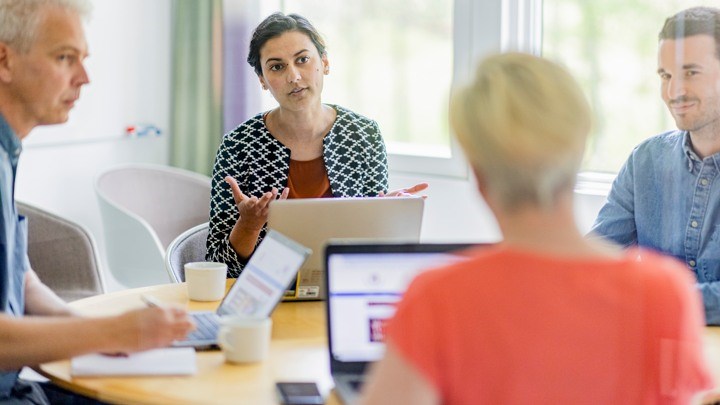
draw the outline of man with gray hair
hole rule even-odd
[[[720,9],[708,7],[696,7],[682,11],[667,19],[659,35],[658,74],[661,81],[661,95],[676,123],[678,129],[652,137],[635,148],[616,178],[606,202],[599,213],[592,231],[624,246],[640,245],[674,256],[684,262],[696,277],[697,287],[702,293],[707,324],[720,325]]]
[[[30,267],[26,247],[27,221],[17,213],[14,198],[14,189],[18,162],[22,149],[21,142],[35,126],[65,122],[84,85],[90,82],[83,63],[88,51],[81,21],[90,8],[85,0],[0,0],[0,403],[73,403],[77,398],[45,383],[45,387],[18,379],[18,368],[93,352],[134,352],[168,345],[174,340],[183,338],[194,326],[184,310],[177,308],[144,308],[119,315],[99,318],[85,318],[78,316],[40,280]]]

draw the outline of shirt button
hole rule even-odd
[[[696,263],[694,260],[690,260],[688,263],[689,266],[691,267],[695,267]]]
[[[696,221],[692,221],[691,223],[691,227],[696,228],[698,227],[698,222]]]
[[[701,178],[701,183],[703,186],[707,186],[709,182],[707,179],[703,178],[702,180]]]

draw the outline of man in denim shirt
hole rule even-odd
[[[720,324],[720,8],[697,7],[685,10],[667,19],[659,37],[658,73],[661,80],[662,97],[675,120],[679,130],[664,133],[647,140],[635,148],[615,180],[607,200],[599,214],[592,231],[625,246],[638,245],[654,249],[676,257],[685,263],[696,275],[698,288],[702,292],[707,324]]]
[[[169,345],[174,340],[184,337],[193,326],[184,310],[177,308],[146,308],[115,316],[96,318],[79,317],[41,281],[30,267],[26,249],[26,219],[17,215],[14,194],[17,167],[22,148],[21,141],[35,126],[65,122],[81,90],[89,80],[83,64],[88,51],[80,18],[88,7],[86,0],[0,0],[0,403],[75,403],[78,398],[49,385],[42,386],[17,379],[19,367],[71,357],[92,352],[131,352]]]

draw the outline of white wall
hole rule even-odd
[[[86,27],[90,57],[85,61],[91,83],[83,88],[80,98],[67,124],[39,128],[31,132],[24,142],[24,150],[20,160],[16,194],[16,198],[66,217],[87,227],[94,234],[102,254],[104,247],[99,210],[93,191],[93,179],[103,170],[114,165],[130,162],[157,163],[167,164],[168,160],[168,138],[170,98],[170,0],[128,0],[118,1],[94,0],[92,17]],[[162,130],[162,136],[151,138],[129,138],[124,135],[125,126],[135,124],[152,124]]]

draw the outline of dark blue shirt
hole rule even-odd
[[[625,246],[638,245],[656,250],[675,257],[686,264],[696,277],[698,290],[702,293],[707,324],[720,325],[720,153],[701,159],[692,149],[689,134],[685,131],[672,131],[648,139],[635,148],[615,180],[606,203],[600,211],[592,231]]]
[[[14,198],[15,181],[18,161],[22,148],[20,140],[0,114],[0,311],[8,316],[21,317],[24,312],[24,275],[30,264],[27,258],[27,225],[24,217],[20,217],[17,213]],[[18,370],[9,372],[0,372],[0,400],[8,397],[17,378]]]

